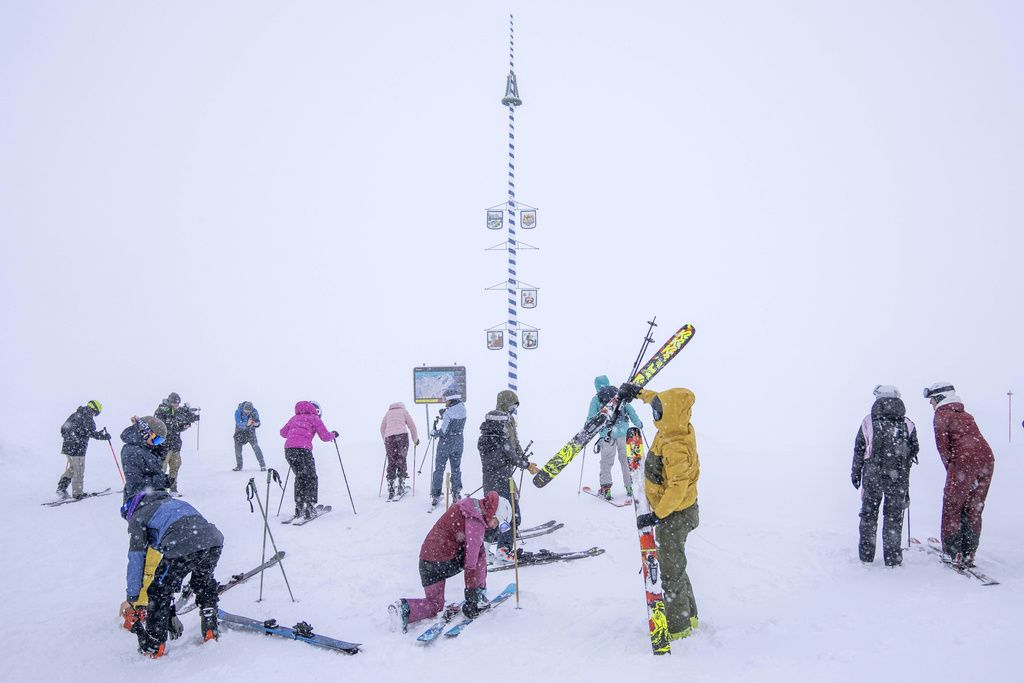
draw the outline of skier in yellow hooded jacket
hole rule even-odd
[[[637,527],[654,526],[665,599],[667,625],[671,641],[687,637],[698,624],[697,609],[692,587],[686,571],[685,545],[688,534],[698,527],[697,481],[700,471],[694,430],[690,422],[695,396],[688,388],[674,388],[659,392],[642,389],[630,383],[620,386],[619,395],[626,402],[638,397],[651,406],[655,425],[658,429],[645,462],[645,492],[652,512],[637,517]]]

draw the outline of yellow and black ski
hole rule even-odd
[[[572,461],[601,430],[617,416],[621,400],[616,396],[603,406],[595,416],[588,420],[580,431],[548,461],[533,478],[533,484],[539,488],[546,485]],[[695,332],[695,328],[689,324],[685,324],[645,363],[640,367],[629,381],[641,387],[645,385],[680,352],[690,340]]]

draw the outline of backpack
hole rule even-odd
[[[910,434],[914,427],[913,422],[908,418],[897,420],[881,418],[875,420],[868,416],[862,424],[862,429],[867,445],[865,456],[865,464],[871,464],[895,482],[908,472],[912,464],[910,456]]]

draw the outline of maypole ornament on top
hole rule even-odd
[[[508,167],[508,197],[503,210],[501,205],[487,208],[486,225],[488,229],[499,230],[503,227],[507,227],[507,238],[503,247],[507,254],[507,279],[504,286],[507,296],[507,321],[486,330],[487,348],[491,350],[503,349],[506,336],[508,341],[508,388],[518,392],[518,350],[520,346],[520,329],[523,328],[522,349],[533,350],[539,347],[539,329],[528,325],[520,325],[517,310],[520,304],[525,308],[535,308],[538,301],[538,288],[533,286],[521,287],[518,278],[517,257],[520,246],[516,232],[517,223],[525,229],[534,229],[537,224],[537,208],[526,205],[519,206],[515,193],[515,110],[522,102],[514,69],[514,17],[510,14],[510,33],[509,70],[506,81],[506,92],[500,103],[508,108],[509,120]],[[525,249],[537,249],[523,243]],[[488,248],[494,250],[501,246]]]

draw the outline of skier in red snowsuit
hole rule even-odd
[[[957,562],[972,566],[979,543],[982,526],[982,513],[994,470],[994,458],[992,450],[980,431],[973,417],[965,411],[962,400],[956,394],[952,384],[939,382],[924,390],[924,396],[929,399],[934,410],[934,430],[937,449],[947,473],[943,499],[941,526],[941,540],[944,551]]]

